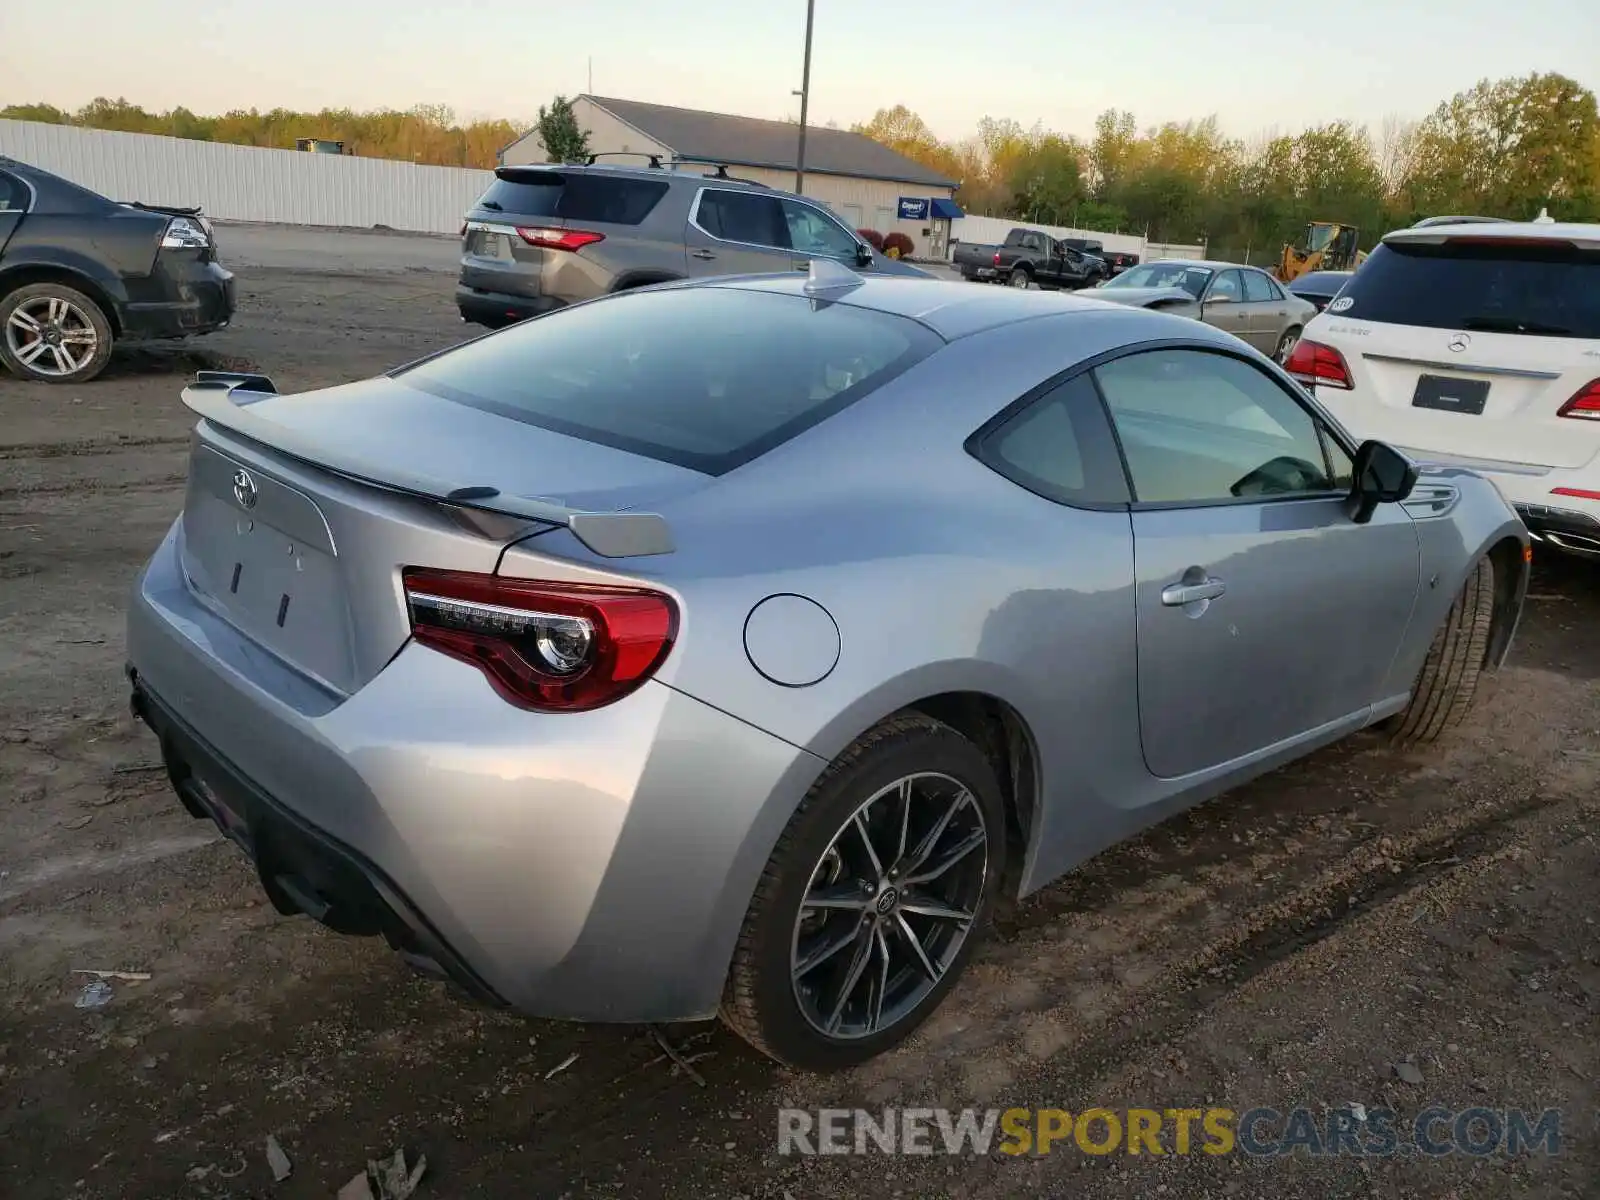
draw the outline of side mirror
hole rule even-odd
[[[858,243],[855,257],[856,265],[860,267],[871,267],[874,261],[874,255],[870,246],[865,243]]]
[[[1368,439],[1359,447],[1353,463],[1353,488],[1349,499],[1351,519],[1358,524],[1368,523],[1379,504],[1404,501],[1412,492],[1418,479],[1418,468],[1410,459],[1383,442]]]

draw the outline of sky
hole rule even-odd
[[[1106,107],[1133,110],[1142,126],[1215,114],[1228,134],[1245,137],[1347,118],[1378,128],[1390,113],[1415,118],[1480,79],[1556,70],[1600,90],[1600,6],[1588,0],[1336,0],[1329,4],[1218,0],[1121,0],[1082,6],[1042,0],[854,0],[816,0],[809,120],[846,125],[903,102],[946,139],[967,137],[986,114],[1083,136]],[[101,94],[160,109],[181,105],[204,115],[234,108],[404,108],[420,103],[448,105],[461,117],[503,116],[524,123],[555,95],[591,91],[603,95],[779,119],[799,115],[806,0],[568,0],[200,0],[74,0],[71,36],[63,36],[59,4],[0,2],[0,104],[42,102],[72,109]]]

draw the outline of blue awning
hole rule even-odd
[[[935,219],[945,219],[952,220],[964,217],[964,212],[956,202],[950,199],[940,198],[931,198],[931,216]]]

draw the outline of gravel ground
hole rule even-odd
[[[1269,776],[1102,856],[1018,908],[947,1003],[908,1046],[853,1074],[814,1079],[776,1069],[715,1026],[669,1030],[706,1085],[672,1068],[647,1030],[538,1023],[467,1007],[369,941],[346,940],[270,910],[239,853],[181,812],[157,768],[154,741],[126,716],[121,652],[123,595],[179,506],[189,425],[176,392],[196,366],[251,366],[294,388],[356,379],[458,340],[447,239],[226,226],[220,236],[243,289],[236,327],[184,348],[121,353],[103,379],[77,390],[0,380],[0,1172],[10,1197],[327,1197],[371,1159],[399,1148],[429,1159],[419,1197],[529,1196],[762,1197],[1260,1196],[1273,1198],[1595,1196],[1600,1169],[1594,1114],[1600,1077],[1600,937],[1594,924],[1600,761],[1600,570],[1541,561],[1512,663],[1486,690],[1468,730],[1429,751],[1402,757],[1360,738]],[[1396,1110],[1403,1128],[1424,1107],[1561,1110],[1560,1154],[1346,1157],[1084,1153],[1067,1141],[1049,1155],[779,1156],[777,1107],[1275,1108],[1327,1113],[1351,1104]],[[77,1009],[84,968],[149,972],[148,981],[113,980],[106,1007]],[[273,1135],[294,1164],[288,1180],[274,1183],[264,1146]]]

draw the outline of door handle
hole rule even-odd
[[[716,257],[715,253],[705,249],[699,249],[690,253],[692,257],[703,260],[711,260]]]
[[[1196,583],[1178,583],[1169,585],[1162,590],[1161,601],[1164,606],[1179,607],[1195,602],[1212,600],[1224,594],[1226,590],[1225,584],[1219,579],[1209,578],[1202,582]]]

